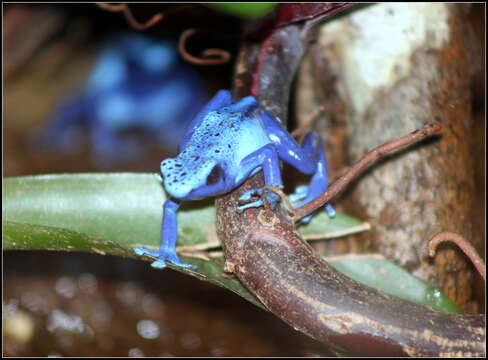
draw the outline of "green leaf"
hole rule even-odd
[[[133,248],[139,246],[157,249],[160,243],[162,205],[166,198],[158,175],[151,173],[96,173],[92,174],[67,174],[5,178],[3,184],[3,249],[31,250],[36,249],[67,251],[85,251],[136,258]],[[217,246],[215,230],[215,210],[212,201],[185,202],[178,213],[179,246],[198,246],[205,250]],[[212,255],[207,251],[200,251],[191,256],[182,256],[182,260],[197,266],[199,270],[193,271],[168,264],[173,269],[213,283],[233,291],[258,306],[264,307],[237,279],[224,274],[222,257]],[[338,213],[334,220],[323,211],[314,216],[310,223],[299,227],[299,233],[321,239],[327,234],[352,228],[354,233],[362,223],[357,219]],[[365,273],[361,264],[357,273]],[[349,275],[356,279],[354,272]]]
[[[21,223],[62,228],[112,241],[122,246],[127,246],[139,243],[148,246],[158,247],[160,240],[162,205],[166,198],[156,174],[145,174],[125,173],[111,174],[95,173],[93,174],[73,174],[24,177],[5,179],[4,188],[3,215],[5,219]],[[184,207],[180,217],[180,234],[179,243],[186,245],[205,240],[206,234],[201,230],[213,225],[215,217],[213,209],[209,206],[203,207],[195,203],[199,207]]]
[[[109,174],[98,173],[94,174],[73,174],[21,177],[4,179],[3,190],[3,249],[31,250],[36,249],[71,251],[85,251],[136,258],[133,247],[142,246],[157,249],[160,241],[162,205],[166,197],[156,174],[116,173]],[[215,211],[208,201],[204,207],[196,202],[190,206],[183,206],[178,215],[179,227],[179,244],[190,245],[207,241],[209,229],[215,225]],[[237,279],[224,276],[222,260],[207,260],[182,256],[183,261],[194,264],[199,268],[197,272],[169,265],[169,267],[226,288],[238,294],[258,306],[264,307]]]
[[[227,14],[239,17],[246,18],[252,18],[264,16],[270,12],[275,8],[278,3],[207,3],[206,6],[210,7]]]
[[[4,179],[3,219],[20,223],[65,229],[112,242],[124,247],[144,246],[154,248],[159,247],[161,236],[162,203],[167,199],[157,174],[149,173],[85,173],[20,177]],[[178,245],[193,245],[207,243],[211,237],[215,237],[215,211],[212,200],[183,203],[178,213]],[[319,235],[331,231],[339,231],[362,224],[358,219],[338,213],[335,219],[330,219],[324,211],[314,216],[309,224],[299,226],[299,232],[305,235]],[[60,250],[68,250],[61,246]]]
[[[414,302],[429,306],[438,310],[455,313],[464,313],[457,305],[442,294],[442,292],[423,281],[415,277],[391,261],[384,258],[380,255],[376,256],[358,255],[356,256],[351,256],[340,259],[327,259],[329,263],[339,271],[351,278],[366,285],[389,294]]]
[[[298,228],[298,232],[307,240],[312,240],[329,239],[357,233],[370,229],[370,225],[361,221],[358,219],[348,215],[337,212],[335,218],[330,218],[326,212],[322,210],[317,212],[312,218],[308,224],[301,224]]]

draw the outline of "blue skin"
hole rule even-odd
[[[239,186],[250,176],[263,169],[265,185],[283,187],[280,168],[280,159],[306,174],[313,175],[309,186],[300,188],[293,196],[294,200],[302,200],[296,205],[300,206],[314,199],[327,189],[328,183],[326,159],[320,136],[312,132],[306,136],[301,147],[296,142],[276,119],[260,107],[256,99],[250,95],[233,104],[230,92],[222,89],[201,111],[190,125],[179,146],[179,156],[166,159],[161,163],[161,171],[166,191],[170,196],[163,205],[162,240],[159,252],[141,248],[134,249],[137,255],[148,255],[158,259],[150,265],[156,268],[164,268],[167,262],[185,268],[195,269],[193,265],[182,263],[177,256],[175,248],[177,237],[177,211],[182,201],[195,200],[227,193]],[[262,206],[262,201],[259,200],[237,207],[236,211],[241,212],[248,208]],[[255,189],[244,193],[239,200],[249,201],[253,195],[261,193],[262,189]],[[266,192],[267,200],[273,206],[279,201],[279,197],[272,192]],[[331,218],[335,216],[335,212],[328,203],[325,208]]]
[[[138,34],[121,34],[106,41],[83,89],[72,95],[57,108],[49,125],[41,134],[41,142],[48,147],[56,146],[67,153],[76,150],[79,127],[86,127],[89,132],[94,158],[98,162],[109,162],[118,159],[136,158],[142,153],[136,142],[129,142],[122,132],[133,129],[141,130],[166,147],[175,148],[192,118],[204,104],[205,92],[201,81],[191,67],[186,67],[180,61],[176,45],[168,41],[155,41]]]

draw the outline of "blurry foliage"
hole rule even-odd
[[[205,5],[207,6],[228,14],[244,18],[251,18],[263,16],[269,13],[275,8],[278,3],[209,3]]]

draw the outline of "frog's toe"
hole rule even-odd
[[[334,218],[336,215],[336,213],[332,206],[330,204],[326,204],[325,206],[324,204],[324,209],[327,213],[330,218]],[[305,224],[309,223],[312,218],[314,215],[314,213],[312,213],[300,219],[301,222]]]
[[[166,267],[166,264],[164,260],[159,259],[151,263],[151,267],[158,269],[162,269]]]
[[[328,214],[330,218],[334,218],[336,216],[336,212],[330,204],[326,204],[324,207],[324,208]]]
[[[266,200],[270,207],[274,209],[276,205],[280,200],[280,196],[271,191],[266,191]],[[236,212],[241,213],[248,208],[259,207],[264,206],[262,199],[258,199],[258,200],[236,207]],[[238,201],[243,201],[250,200],[253,194],[262,195],[263,189],[259,188],[260,189],[252,189],[247,191],[242,194]]]
[[[249,208],[259,207],[263,206],[263,203],[261,199],[260,199],[253,202],[239,206],[236,207],[236,212],[241,213],[245,210]]]
[[[169,251],[162,253],[155,251],[151,251],[145,248],[135,248],[134,250],[137,255],[141,256],[146,255],[152,257],[157,258],[157,260],[151,263],[151,267],[158,269],[163,269],[167,266],[165,262],[169,262],[175,265],[183,268],[187,268],[192,270],[196,270],[198,268],[195,266],[190,264],[182,263],[179,259],[175,251]]]
[[[146,255],[158,259],[151,263],[151,267],[158,269],[162,269],[166,267],[166,262],[168,261],[175,265],[186,268],[197,269],[193,265],[181,263],[175,251],[170,251],[162,252],[154,251],[150,251],[149,249],[142,247],[133,249],[135,253],[140,256]]]
[[[134,248],[134,252],[139,256],[147,255],[152,257],[157,258],[159,257],[159,252],[155,251],[150,251],[149,249],[142,247],[137,247],[139,248]]]
[[[256,196],[261,196],[262,192],[262,188],[259,188],[255,189],[251,189],[244,192],[238,199],[239,202],[248,202],[250,203],[247,203],[236,207],[236,212],[241,213],[245,210],[249,208],[258,207],[263,206],[263,202],[260,198],[252,202],[250,202],[249,201],[253,198],[258,197]]]
[[[266,199],[270,206],[274,209],[276,206],[276,205],[281,199],[279,195],[271,191],[267,191],[266,194]]]
[[[174,250],[172,251],[168,251],[163,255],[166,262],[169,262],[176,266],[193,270],[197,270],[197,267],[191,264],[189,264],[181,262],[178,256]],[[160,258],[161,260],[161,255]]]
[[[186,263],[182,263],[182,262],[178,260],[179,261],[168,261],[175,265],[179,267],[180,267],[192,270],[196,270],[198,268],[194,265]]]
[[[257,196],[261,196],[262,192],[262,189],[260,188],[256,189],[253,189],[245,191],[239,198],[238,200],[241,201],[248,201],[253,197]]]
[[[288,195],[289,200],[293,203],[297,202],[306,198],[308,194],[309,190],[309,186],[307,185],[301,185],[296,187],[294,193]]]
[[[313,216],[313,214],[309,214],[311,215],[308,215],[300,219],[301,222],[305,224],[309,223]]]

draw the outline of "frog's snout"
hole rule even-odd
[[[183,199],[193,190],[191,174],[187,170],[181,161],[177,158],[169,158],[164,160],[161,164],[161,174],[163,178],[164,183],[164,187],[168,194],[172,197],[178,199]]]

